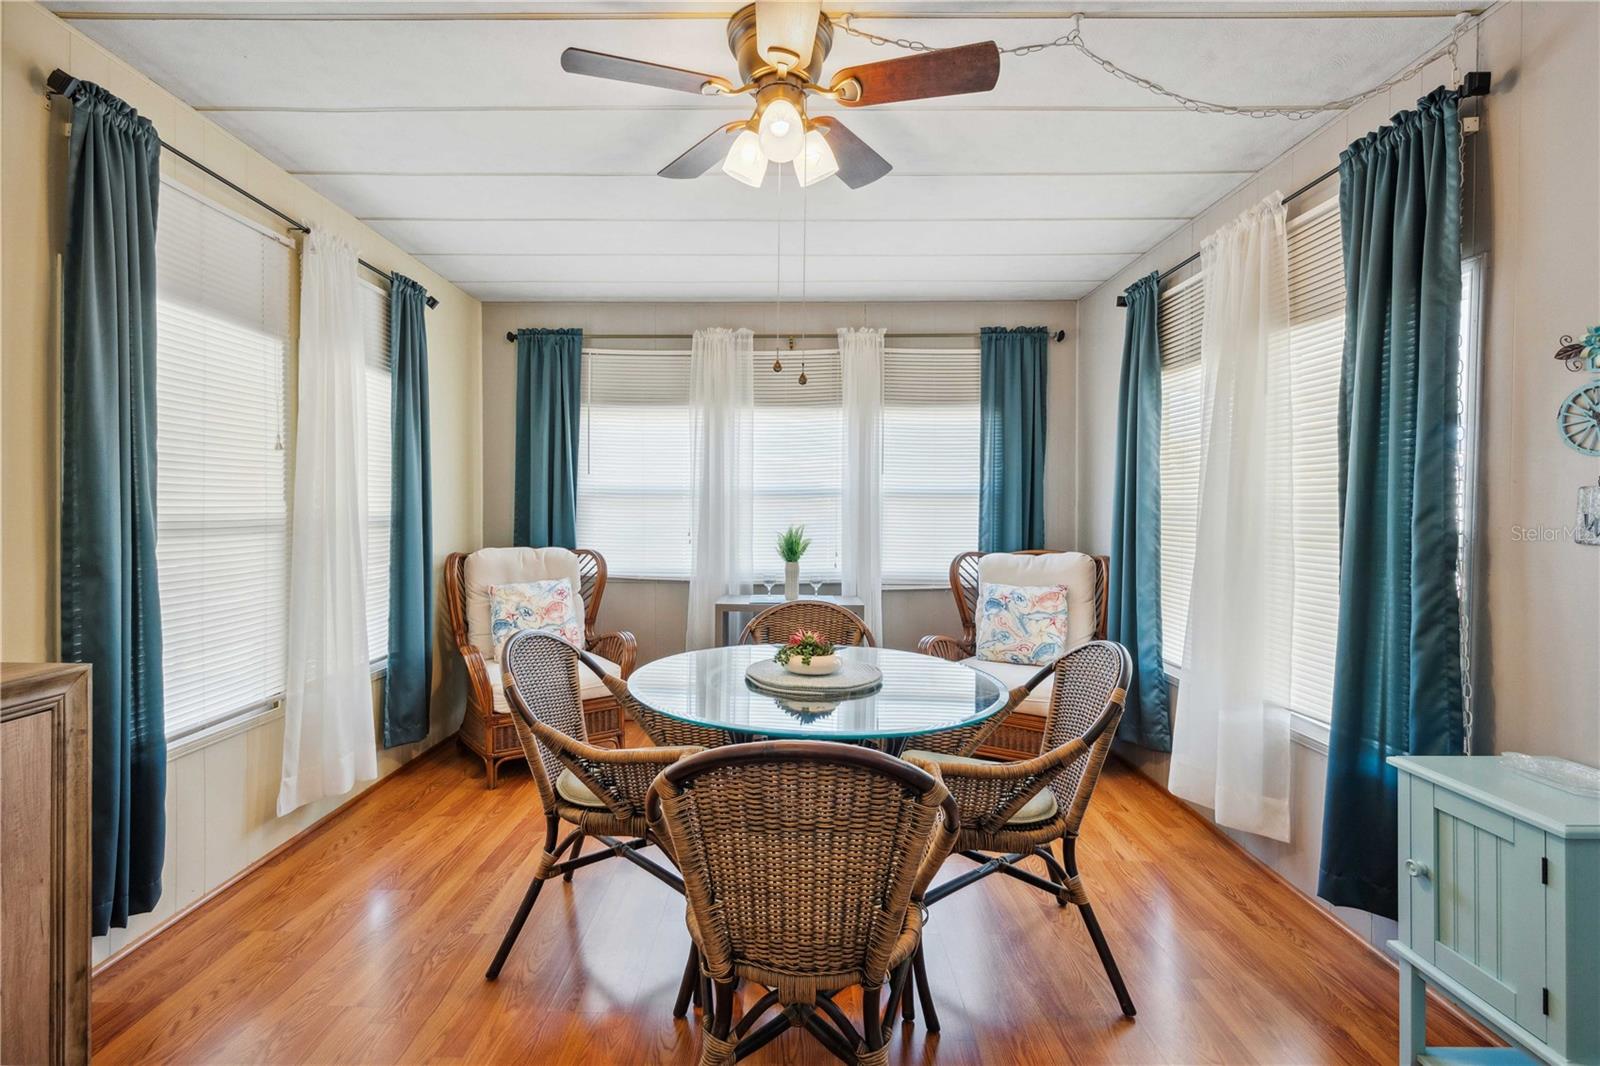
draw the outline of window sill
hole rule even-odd
[[[284,713],[282,699],[278,699],[247,709],[168,743],[167,756],[169,762],[193,753],[282,718]]]
[[[1317,718],[1289,708],[1291,741],[1309,750],[1326,755],[1328,751],[1329,724]],[[1163,668],[1170,683],[1182,688],[1182,668],[1167,662]]]

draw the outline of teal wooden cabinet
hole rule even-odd
[[[1391,757],[1399,775],[1399,938],[1391,942],[1401,968],[1401,1063],[1535,1062],[1600,1065],[1600,798],[1570,792],[1509,767],[1500,757]],[[1430,984],[1469,1009],[1517,1047],[1494,1052],[1424,1048],[1424,986]]]

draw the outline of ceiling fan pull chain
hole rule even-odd
[[[780,165],[778,169],[777,249],[775,280],[774,358],[772,369],[774,373],[781,373],[783,368],[779,351],[778,335],[781,331],[782,283],[782,235],[784,218],[783,213],[783,169]]]

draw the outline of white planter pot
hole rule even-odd
[[[786,600],[792,601],[799,598],[799,562],[786,562],[784,576],[784,595]]]
[[[799,655],[793,655],[784,664],[786,670],[790,673],[807,676],[826,676],[839,670],[842,661],[837,654],[812,656],[808,666]]]

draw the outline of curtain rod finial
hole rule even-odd
[[[1115,306],[1119,308],[1124,308],[1128,306],[1126,295],[1118,295],[1115,302]]]
[[[1462,87],[1462,95],[1469,98],[1489,95],[1491,86],[1491,72],[1485,71],[1472,71],[1465,74]]]
[[[46,93],[70,97],[80,82],[61,69],[56,67],[48,76],[46,80]]]

